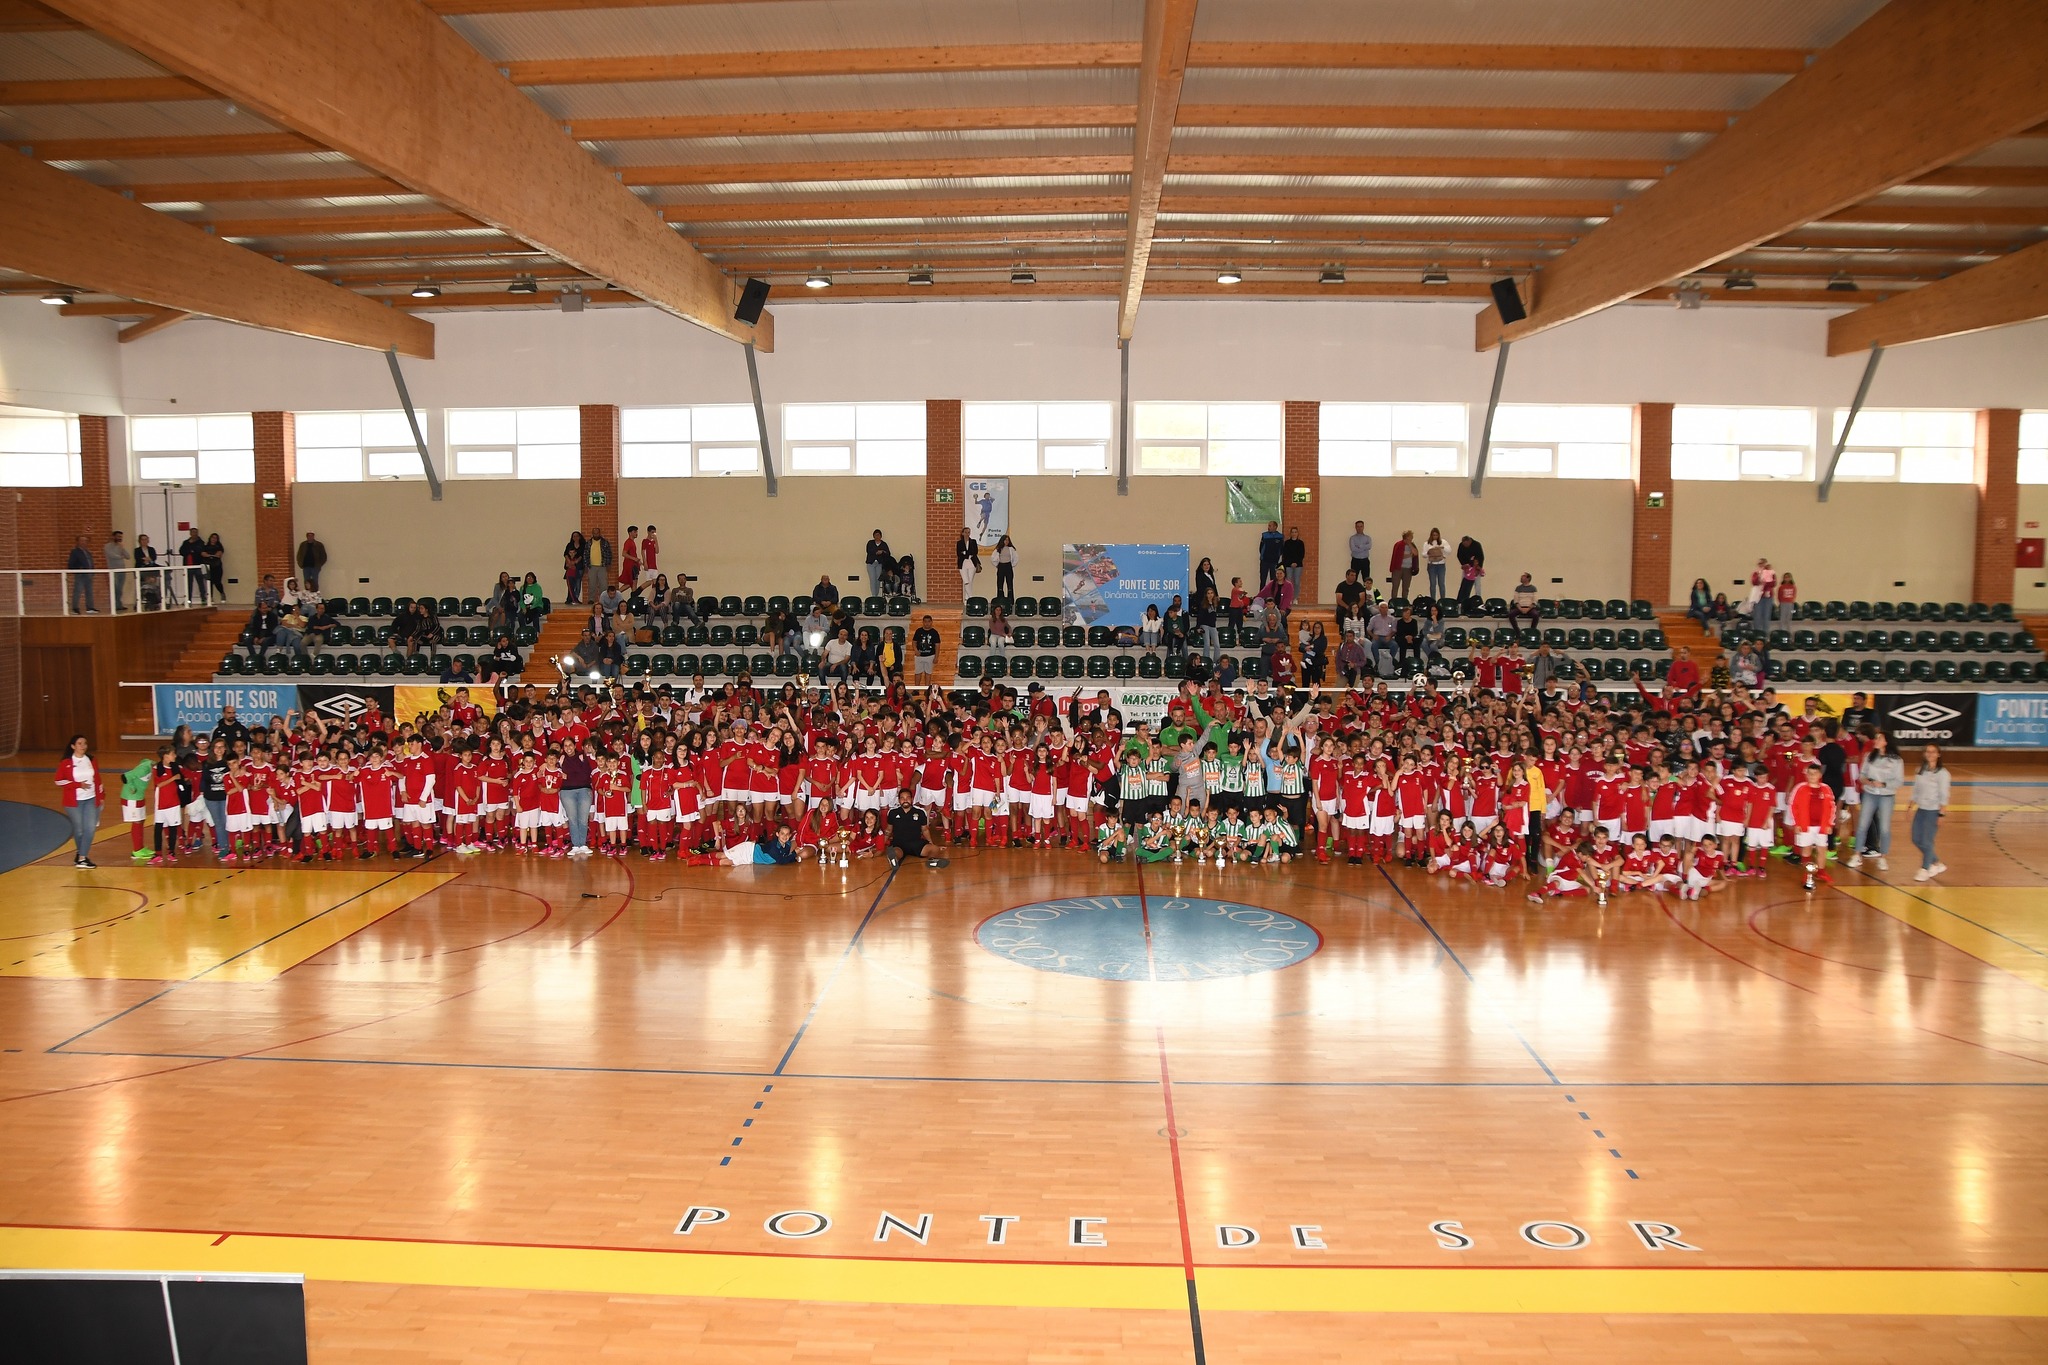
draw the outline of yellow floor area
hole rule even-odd
[[[1847,885],[1841,888],[1849,895],[1965,953],[1998,967],[2043,990],[2048,990],[2048,891],[2038,887],[1981,887],[1923,883],[1903,883],[1897,886]]]

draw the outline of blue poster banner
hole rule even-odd
[[[1975,730],[1975,744],[1984,747],[2048,747],[2048,691],[2026,692],[1983,692],[1978,695]]]
[[[1064,623],[1081,625],[1136,626],[1142,621],[1147,607],[1156,605],[1163,616],[1173,596],[1186,597],[1190,572],[1188,545],[1146,544],[1070,545],[1063,545],[1062,588]]]
[[[156,734],[170,736],[180,724],[191,725],[195,731],[212,730],[227,705],[233,705],[244,724],[267,723],[273,715],[284,715],[299,708],[299,693],[296,684],[157,684],[153,686]]]

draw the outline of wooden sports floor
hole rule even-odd
[[[125,832],[109,827],[98,872],[73,873],[67,854],[0,875],[0,1264],[45,1267],[304,1272],[314,1361],[1476,1361],[2043,1362],[2048,1338],[2048,766],[1960,767],[1939,884],[1916,885],[1902,814],[1889,871],[1804,895],[1786,868],[1696,905],[1642,896],[1537,909],[1513,894],[1368,869],[1105,868],[1072,854],[964,853],[948,868],[689,869],[670,863],[442,858],[315,869],[129,868]],[[0,774],[0,797],[50,804],[46,771]]]

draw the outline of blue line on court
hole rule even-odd
[[[907,858],[893,865],[881,885],[871,906],[860,922],[829,977],[824,984],[806,1016],[772,1074],[779,1076],[783,1074],[791,1058],[803,1039],[824,1000],[873,919],[884,897]]]

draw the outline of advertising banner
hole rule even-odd
[[[1152,544],[1072,545],[1063,545],[1062,582],[1063,620],[1066,624],[1119,626],[1140,624],[1148,605],[1157,605],[1163,615],[1173,595],[1186,596],[1190,566],[1188,546]]]
[[[1081,708],[1084,716],[1093,714],[1098,707],[1100,694],[1107,693],[1112,707],[1120,713],[1127,727],[1141,722],[1157,726],[1164,718],[1169,706],[1178,694],[1177,683],[1167,683],[1096,685],[1084,684],[1080,693]],[[1064,704],[1064,695],[1058,699]]]
[[[1008,532],[1009,512],[1009,480],[1005,478],[969,478],[964,483],[966,505],[964,515],[967,529],[981,547],[992,547]]]
[[[220,719],[224,707],[233,704],[243,724],[267,723],[272,716],[282,716],[300,707],[299,690],[295,684],[155,684],[153,690],[156,734],[168,736],[181,724],[189,725],[196,731],[210,731]]]
[[[1280,517],[1281,493],[1281,479],[1277,477],[1235,477],[1225,480],[1226,523],[1263,525]]]
[[[2027,692],[1985,692],[1976,695],[1975,745],[1987,747],[2025,747],[2048,746],[2048,691]]]
[[[417,723],[421,717],[433,715],[452,700],[457,689],[455,685],[428,684],[424,685],[399,685],[392,689],[394,694],[392,708],[388,714],[393,725],[409,722]],[[492,687],[480,685],[469,686],[470,701],[486,716],[495,716],[498,700]]]
[[[1941,745],[1968,745],[1976,741],[1979,694],[1970,692],[1935,693],[1879,694],[1873,698],[1880,723],[1896,745],[1906,746],[1931,743]]]
[[[351,724],[360,719],[373,706],[389,723],[394,712],[395,688],[391,685],[303,683],[298,687],[301,709],[317,713],[330,723]]]

